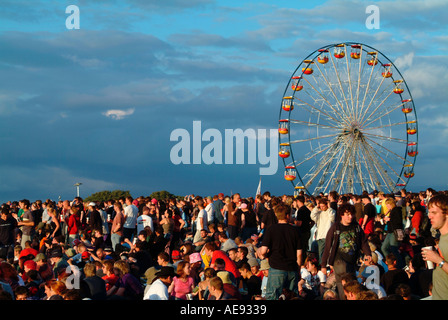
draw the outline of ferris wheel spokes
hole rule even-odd
[[[328,80],[327,78],[322,71],[318,64],[317,63],[317,68],[322,76],[322,77],[324,80],[326,85],[327,85],[333,96],[336,101],[336,105],[337,105],[341,108],[338,108],[341,113],[343,113],[344,117],[342,118],[346,119],[350,118],[349,117],[346,113],[344,108],[340,100],[336,95],[331,84]],[[347,124],[347,121],[346,120],[343,122]],[[316,79],[315,81],[317,81]]]
[[[388,168],[396,175],[399,180],[400,178],[400,174],[397,173],[391,166],[382,156],[378,154],[379,153],[368,144],[365,144],[365,146],[373,152]],[[389,179],[390,179],[390,176],[388,175],[385,176]],[[394,185],[393,181],[391,179],[392,183]],[[374,157],[375,160],[378,158]]]
[[[336,115],[339,115],[340,119],[339,118],[338,122],[342,122],[347,123],[347,120],[345,120],[349,117],[345,114],[344,110],[340,110],[338,111],[342,111],[343,115],[340,115],[339,113],[327,99],[323,96],[321,92],[320,92],[305,78],[303,79],[309,84],[310,88],[314,90],[326,103]],[[311,95],[310,96],[313,98]]]
[[[401,160],[400,163],[407,162],[407,163],[411,163],[410,161],[403,157],[399,155],[382,145],[371,139],[367,137],[365,137],[365,138],[373,143],[379,147],[383,149],[385,149],[385,151],[393,155],[397,158]]]

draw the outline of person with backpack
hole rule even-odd
[[[344,300],[345,298],[342,282],[342,275],[349,273],[356,274],[357,264],[362,251],[364,255],[364,260],[370,261],[372,259],[370,247],[366,236],[360,225],[356,222],[355,215],[355,207],[348,203],[338,206],[336,221],[330,228],[325,239],[325,248],[322,256],[321,271],[327,275],[327,265],[333,269],[340,300]]]

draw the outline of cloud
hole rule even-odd
[[[411,52],[403,56],[397,58],[394,63],[395,65],[399,70],[412,67],[414,56],[414,52]]]
[[[115,120],[121,120],[130,115],[134,114],[135,109],[134,108],[130,108],[126,110],[124,110],[114,109],[106,111],[107,112],[101,113],[104,115]]]

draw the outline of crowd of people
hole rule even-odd
[[[98,202],[84,202],[82,198],[55,202],[51,200],[31,202],[27,199],[2,203],[0,222],[0,300],[385,300],[448,299],[448,266],[443,257],[448,255],[448,194],[430,189],[417,194],[403,189],[394,195],[375,191],[358,195],[331,192],[314,196],[304,194],[275,196],[267,192],[246,198],[237,193],[229,196],[222,194],[207,197],[188,195],[183,198],[157,199],[149,197],[127,197]]]

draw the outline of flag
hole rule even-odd
[[[258,186],[256,193],[256,195],[261,195],[261,175],[260,178]]]

